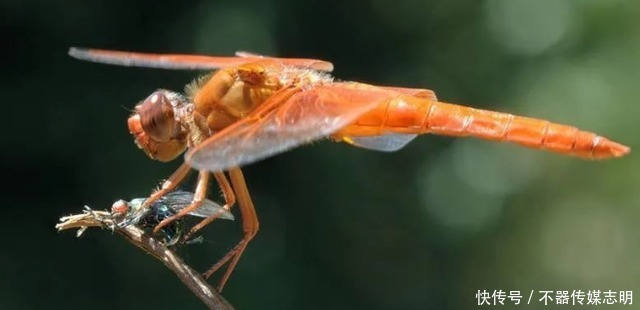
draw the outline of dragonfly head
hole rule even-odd
[[[135,108],[135,113],[128,120],[128,125],[130,133],[134,135],[135,142],[150,158],[164,162],[172,160],[185,151],[187,147],[187,138],[180,122],[177,111],[183,107],[184,103],[184,99],[179,94],[165,90],[157,90],[140,103]]]

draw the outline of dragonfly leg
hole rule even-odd
[[[153,193],[151,195],[143,204],[141,209],[149,206],[163,196],[177,187],[186,177],[192,168],[188,164],[184,163],[168,178],[168,179],[164,181],[160,188]]]
[[[209,175],[210,175],[208,171],[200,171],[198,177],[196,189],[193,200],[192,200],[191,204],[176,214],[170,217],[163,220],[157,225],[154,227],[153,232],[154,234],[159,232],[163,228],[169,224],[183,217],[198,208],[203,203],[206,198],[207,191],[207,187],[209,182]]]
[[[207,279],[223,266],[231,259],[235,257],[238,251],[244,251],[245,246],[244,238],[232,249],[228,253],[218,261],[207,271],[203,275],[204,278]],[[228,268],[226,273],[230,273],[226,280],[222,284],[222,280],[217,289],[221,291],[226,283],[231,273]],[[243,247],[243,249],[239,248]]]
[[[244,179],[242,172],[238,167],[229,169],[229,176],[238,202],[238,206],[242,214],[243,228],[244,235],[242,240],[218,262],[206,272],[202,275],[206,278],[209,277],[221,267],[230,260],[231,261],[220,281],[217,289],[221,292],[229,278],[241,256],[249,243],[256,234],[259,229],[259,224],[256,212]]]
[[[224,209],[228,211],[232,208],[236,201],[236,197],[232,187],[231,186],[224,173],[225,172],[213,172],[213,174],[220,187],[223,197],[225,201]],[[186,241],[190,239],[192,235],[222,215],[223,213],[219,212],[215,214],[204,219],[190,229],[190,231],[184,236],[183,240]]]

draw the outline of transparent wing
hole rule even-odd
[[[297,93],[285,99],[275,95],[265,102],[262,106],[273,107],[270,111],[258,110],[235,124],[217,133],[187,153],[186,160],[190,165],[199,170],[220,171],[236,166],[246,165],[329,135],[350,124],[363,114],[397,95],[397,92],[360,83],[335,83],[327,85],[317,85],[310,89],[298,89]]]
[[[190,205],[194,197],[193,193],[185,191],[175,191],[167,194],[160,200],[156,203],[164,204],[175,211],[179,211]],[[206,198],[202,205],[188,215],[205,218],[219,213],[221,214],[219,218],[223,219],[234,220],[234,216],[228,211],[218,204]],[[154,207],[155,203],[151,206]]]
[[[367,149],[386,152],[391,152],[396,151],[404,147],[410,142],[418,136],[415,134],[392,134],[385,134],[380,136],[360,137],[349,137],[352,145]]]
[[[258,58],[266,57],[266,56],[259,54],[251,52],[245,51],[236,51],[234,55],[238,57],[249,58],[253,57]]]
[[[179,54],[161,54],[143,53],[81,48],[71,47],[68,54],[73,57],[82,60],[113,65],[137,67],[145,67],[165,69],[211,70],[228,67],[236,66],[257,61],[275,61],[287,65],[297,67],[308,68],[323,71],[332,71],[333,65],[326,61],[311,59],[285,58],[275,58],[273,57],[263,58],[256,56],[250,57],[231,57]]]
[[[246,51],[236,51],[235,56],[244,58],[248,58],[265,59],[279,60],[280,58],[273,57]],[[315,66],[320,67],[319,63],[322,63],[322,68],[312,68],[314,69],[329,72],[333,71],[333,64],[330,62],[322,60],[315,60],[319,62]]]
[[[383,86],[379,86],[379,87],[387,90],[394,91],[405,94],[421,98],[425,98],[433,101],[437,101],[437,97],[434,91],[427,89],[413,88],[397,87]]]

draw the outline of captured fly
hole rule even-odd
[[[122,227],[130,225],[136,225],[142,228],[147,229],[153,228],[163,220],[168,218],[174,215],[191,204],[194,194],[186,191],[175,191],[167,194],[149,206],[142,213],[137,212],[147,198],[137,198],[130,201],[118,200],[112,206],[111,213],[115,218],[120,219],[118,225]],[[203,203],[195,210],[188,215],[204,218],[219,214],[220,219],[234,220],[234,216],[228,211],[218,204],[206,198]],[[179,241],[182,235],[184,226],[183,219],[181,219],[171,223],[161,230],[165,237],[164,243],[170,246],[174,245]]]

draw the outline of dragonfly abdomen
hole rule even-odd
[[[450,136],[469,136],[489,140],[513,142],[530,148],[543,149],[559,153],[590,159],[600,159],[623,156],[629,152],[628,147],[593,133],[580,130],[574,127],[550,122],[546,120],[517,116],[511,114],[478,109],[409,96],[402,95],[376,109],[381,126],[379,128],[380,133],[389,133],[422,134],[429,133]]]

